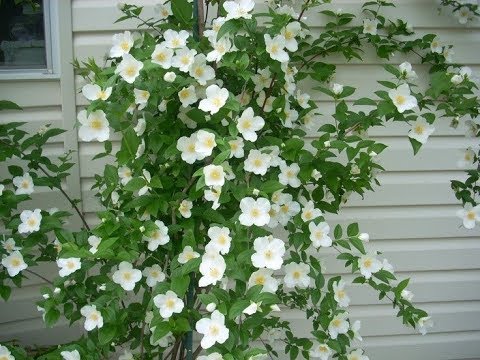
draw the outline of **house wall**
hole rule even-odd
[[[411,286],[417,305],[431,313],[436,325],[428,336],[419,336],[401,324],[388,302],[379,300],[371,289],[353,285],[350,291],[352,300],[351,318],[362,320],[362,334],[371,359],[454,360],[480,358],[480,243],[478,230],[468,231],[460,227],[454,212],[459,206],[449,187],[449,181],[464,176],[455,166],[461,150],[473,143],[463,138],[463,129],[451,129],[448,122],[440,120],[436,125],[437,129],[418,156],[413,157],[407,136],[408,128],[402,124],[390,124],[384,128],[372,129],[368,135],[390,146],[380,158],[387,171],[378,177],[383,186],[362,198],[353,197],[340,216],[329,216],[331,223],[359,222],[362,230],[370,233],[373,245],[391,261],[400,277],[412,277]],[[86,105],[85,99],[78,93],[83,83],[80,78],[75,78],[68,64],[71,54],[80,60],[93,56],[100,64],[109,47],[112,35],[119,31],[136,29],[134,22],[112,23],[120,16],[115,0],[71,0],[71,17],[62,20],[64,69],[58,78],[47,80],[0,82],[0,89],[10,89],[0,97],[16,101],[27,109],[24,113],[9,114],[8,120],[27,120],[32,131],[48,121],[71,130],[75,122],[75,111]],[[434,0],[402,0],[386,12],[393,17],[407,19],[420,34],[436,33],[447,43],[455,44],[455,61],[469,65],[478,75],[480,71],[480,23],[464,27],[447,14],[438,15]],[[0,339],[15,337],[33,342],[57,342],[59,338],[51,334],[65,334],[65,326],[45,332],[33,302],[41,285],[36,279],[31,279],[28,287],[15,291],[11,302],[0,305]],[[81,195],[83,208],[89,220],[95,222],[95,211],[100,209],[90,190],[94,174],[103,171],[104,160],[91,161],[92,157],[103,149],[103,144],[78,142],[74,131],[49,143],[49,150],[55,155],[67,148],[78,149],[78,168],[66,186]],[[338,65],[335,81],[347,85],[361,85],[352,100],[370,95],[381,87],[375,82],[388,77],[372,51],[365,49],[365,62],[353,61],[349,63],[337,56],[327,60]],[[419,84],[427,78],[426,69],[416,58],[396,55],[388,61],[394,65],[408,59],[420,76]],[[361,1],[336,0],[325,8],[342,8],[344,12],[360,13]],[[333,257],[333,252],[324,255],[328,274],[344,274],[345,270]],[[299,334],[309,327],[302,313],[291,311],[284,315],[293,321]],[[320,93],[312,92],[312,97],[318,102],[323,115],[332,114],[334,105]],[[315,32],[321,32],[326,19],[312,12],[307,19]],[[40,193],[36,199],[38,206],[48,207],[58,204],[59,198]],[[65,16],[70,10],[67,1],[60,1]],[[152,13],[151,0],[135,1],[147,4],[147,11]],[[40,269],[45,275],[56,271],[54,267]],[[2,114],[0,122],[8,116]]]

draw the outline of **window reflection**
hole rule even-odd
[[[44,19],[43,0],[0,0],[0,69],[41,69],[47,67],[46,56]]]

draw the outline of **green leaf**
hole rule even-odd
[[[181,22],[185,24],[188,24],[192,18],[193,9],[193,5],[186,0],[172,0],[171,3],[171,7],[173,15]]]
[[[117,326],[115,325],[106,325],[99,329],[98,339],[99,338],[100,345],[106,345],[112,342],[112,341],[115,337],[117,332]]]
[[[60,311],[53,307],[47,310],[45,314],[45,322],[47,326],[48,327],[52,327],[58,320],[60,316]]]
[[[141,178],[133,178],[125,185],[124,190],[133,192],[138,190],[144,186],[146,185],[146,183],[145,179]]]
[[[228,319],[233,319],[242,314],[243,310],[250,305],[250,301],[245,299],[239,299],[241,300],[237,300],[230,308]]]
[[[357,100],[352,104],[357,105],[363,105],[376,106],[377,104],[377,102],[371,99],[367,98],[361,98]]]
[[[350,241],[353,246],[359,250],[362,254],[366,254],[366,252],[363,243],[360,239],[353,237],[355,238],[350,238]]]
[[[164,321],[157,324],[155,326],[155,330],[153,331],[152,338],[152,342],[154,343],[166,335],[171,331],[171,328],[168,322]]]
[[[11,288],[8,286],[1,284],[0,285],[0,296],[4,299],[2,300],[7,301],[11,294]]]
[[[273,193],[278,190],[283,189],[285,186],[280,183],[276,180],[269,180],[267,181],[262,183],[259,190],[269,194]]]
[[[12,176],[22,176],[24,172],[24,170],[19,166],[11,165],[7,167],[9,172]]]
[[[414,139],[409,137],[409,140],[412,146],[412,147],[414,154],[415,156],[423,145],[418,141]]]
[[[357,236],[359,233],[359,228],[358,223],[353,223],[349,225],[348,224],[347,231],[347,235],[351,237],[353,236]]]
[[[171,290],[175,292],[179,297],[183,297],[187,291],[190,281],[190,277],[186,275],[182,275],[184,276],[179,276],[172,278],[171,283]]]
[[[232,33],[236,33],[242,28],[242,24],[241,21],[234,19],[227,21],[222,25],[217,34],[217,40],[221,39],[221,38],[227,34]]]
[[[0,111],[5,110],[22,110],[22,108],[14,102],[6,100],[0,100]]]

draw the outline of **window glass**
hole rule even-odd
[[[47,63],[45,39],[44,0],[0,0],[0,70],[21,69],[43,69],[47,68]]]

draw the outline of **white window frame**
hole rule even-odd
[[[45,40],[46,62],[46,68],[40,69],[30,69],[26,68],[14,69],[0,69],[0,80],[13,80],[58,79],[60,78],[60,58],[59,35],[59,25],[58,0],[44,0],[43,6],[44,18]]]

